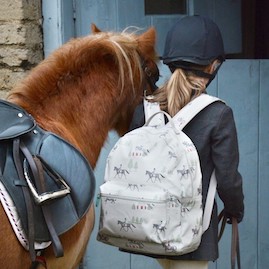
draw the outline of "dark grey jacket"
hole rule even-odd
[[[225,211],[228,216],[233,216],[237,218],[239,222],[242,220],[244,212],[242,182],[242,178],[238,170],[239,157],[237,135],[232,109],[228,106],[221,102],[217,102],[208,106],[192,119],[183,130],[191,139],[196,147],[200,158],[203,184],[203,202],[205,202],[210,178],[213,170],[215,167],[217,182],[217,191],[219,196],[223,202]],[[216,202],[213,209],[212,219],[209,228],[203,235],[201,244],[197,250],[189,254],[173,257],[169,256],[168,259],[182,259],[215,261],[218,257],[218,215]],[[144,113],[143,106],[141,105],[136,109],[130,129],[134,129],[144,124]],[[154,255],[148,255],[154,257]],[[155,256],[159,258],[160,256]]]

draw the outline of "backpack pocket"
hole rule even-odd
[[[113,181],[115,182],[107,182],[101,186],[101,201],[102,205],[100,223],[100,233],[109,236],[149,242],[153,242],[161,244],[169,240],[173,240],[177,237],[180,237],[180,230],[182,210],[182,206],[178,199],[170,195],[162,189],[144,184],[126,184],[120,183]],[[113,189],[117,189],[117,193],[113,193]],[[111,191],[107,192],[106,193],[106,189]]]

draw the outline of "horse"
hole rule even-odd
[[[72,39],[57,49],[30,71],[24,79],[10,91],[6,100],[25,109],[35,120],[40,127],[56,134],[75,146],[86,158],[93,169],[96,165],[101,149],[107,138],[110,130],[114,130],[121,136],[127,132],[136,106],[141,102],[146,90],[150,93],[153,89],[154,82],[158,77],[157,54],[155,50],[156,34],[154,26],[141,33],[137,30],[133,31],[113,32],[104,32],[92,24],[92,33],[87,36]],[[82,259],[94,225],[94,207],[92,204],[84,217],[72,228],[60,236],[64,251],[64,256],[59,258],[55,257],[51,246],[45,249],[43,255],[48,269],[74,269],[78,267]],[[0,205],[0,236],[1,240],[0,253],[0,268],[15,268],[26,269],[31,266],[30,254],[20,244],[12,230],[11,226],[2,207]],[[37,268],[45,268],[40,263]]]
[[[154,183],[158,180],[160,182],[161,182],[161,178],[166,178],[160,173],[156,173],[155,171],[155,167],[152,172],[151,172],[147,170],[146,171],[145,175],[148,175],[148,177],[147,181],[151,180],[152,183]]]
[[[116,171],[116,173],[114,177],[115,179],[115,177],[122,178],[123,175],[126,179],[126,174],[130,174],[129,173],[126,169],[122,169],[120,164],[120,167],[114,167],[114,171]]]
[[[135,225],[131,223],[127,223],[125,218],[125,221],[122,221],[118,220],[118,225],[119,225],[121,226],[120,231],[123,229],[126,233],[127,232],[130,230],[133,231],[132,227],[135,228],[137,227]]]

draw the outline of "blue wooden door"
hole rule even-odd
[[[240,225],[240,235],[242,268],[247,269],[266,269],[269,263],[269,234],[268,230],[269,216],[268,204],[269,202],[268,194],[269,188],[269,145],[268,141],[269,127],[269,60],[227,60],[223,65],[217,77],[212,83],[209,88],[209,93],[218,96],[223,99],[233,108],[235,120],[237,125],[240,154],[240,168],[244,181],[245,204],[246,208],[244,221]],[[97,206],[96,211],[96,225],[90,241],[84,262],[84,268],[91,269],[89,268],[99,269],[108,267],[118,269],[124,268],[135,269],[142,269],[146,268],[157,269],[161,269],[154,259],[119,252],[116,248],[104,245],[96,241],[96,235],[98,224],[99,209]],[[217,262],[210,264],[210,269],[225,269],[230,268],[230,255],[231,227],[228,225],[219,246],[220,250],[220,257]],[[101,184],[103,179],[105,160],[109,150],[118,137],[114,134],[112,134],[109,141],[103,151],[100,158],[96,171],[97,181],[97,185]],[[223,204],[218,200],[220,210]]]
[[[268,141],[269,127],[269,60],[227,60],[223,65],[217,77],[210,86],[209,93],[224,99],[233,109],[238,131],[240,154],[240,171],[243,175],[246,211],[244,220],[240,226],[242,269],[263,269],[268,267],[269,261],[269,233],[267,229],[269,221],[269,211],[267,206],[269,199],[267,194],[269,190],[269,145]],[[86,35],[90,33],[90,24],[94,23],[103,30],[119,31],[128,26],[137,26],[145,29],[152,25],[156,27],[158,35],[157,49],[161,56],[165,34],[167,30],[179,16],[175,15],[147,16],[144,12],[144,0],[74,0],[75,36]],[[240,10],[240,1],[212,0],[189,0],[187,8],[188,14],[196,13],[210,16],[219,23],[224,36],[226,49],[231,53],[237,52],[241,49]],[[115,248],[103,244],[96,241],[96,235],[98,227],[99,208],[96,206],[96,221],[95,228],[90,240],[83,264],[84,269],[101,269],[105,268],[118,269],[142,269],[146,268],[161,269],[154,259],[120,252]],[[229,225],[220,243],[220,257],[217,262],[210,264],[210,269],[225,269],[230,268],[230,248],[231,230]],[[97,180],[97,188],[103,181],[104,169],[106,156],[119,137],[112,131],[99,159],[95,172]],[[160,84],[169,76],[169,71],[164,66],[160,65],[162,77]],[[229,24],[233,26],[232,32],[227,28]],[[218,201],[220,210],[223,205]]]

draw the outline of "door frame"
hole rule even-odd
[[[74,5],[75,1],[71,0],[42,0],[42,5],[43,27],[44,52],[45,58],[54,50],[63,44],[71,38],[75,36],[75,9]]]

